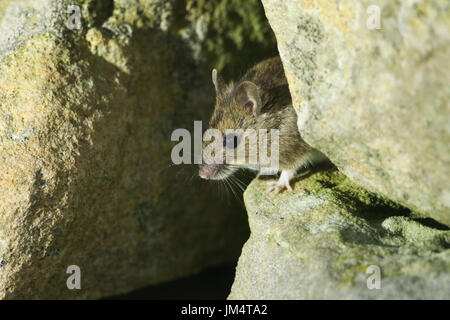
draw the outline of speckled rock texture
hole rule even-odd
[[[313,146],[325,153],[338,168],[354,182],[450,226],[450,188],[448,183],[450,175],[450,6],[447,0],[376,1],[364,0],[360,1],[342,0],[337,1],[321,0],[302,1],[262,0],[268,20],[275,34],[293,98],[293,103],[299,116],[298,125],[303,138]],[[380,28],[376,29],[377,10],[380,14]]]
[[[193,120],[206,119],[215,100],[208,61],[218,62],[217,49],[205,40],[208,32],[220,32],[238,56],[247,54],[249,60],[258,61],[260,52],[275,47],[274,38],[260,36],[270,31],[268,24],[265,30],[249,24],[264,19],[263,7],[256,1],[246,2],[247,9],[252,8],[253,21],[244,21],[245,28],[228,26],[220,30],[220,18],[226,26],[228,12],[220,1],[213,1],[221,8],[220,15],[215,17],[214,7],[204,1],[128,0],[107,1],[39,0],[22,1],[2,0],[0,4],[0,298],[10,299],[29,298],[33,299],[94,298],[116,294],[198,272],[203,267],[236,259],[248,233],[245,213],[240,206],[221,200],[215,186],[196,180],[196,167],[173,167],[170,159],[172,131],[177,128],[193,129]],[[81,290],[68,290],[66,268],[77,264],[81,270]],[[247,35],[259,33],[253,44],[262,50],[253,56],[243,44]],[[77,12],[69,10],[69,5],[78,5],[81,13],[80,29],[71,18]],[[221,62],[221,68],[232,67],[229,59]]]
[[[382,198],[359,187],[338,171],[325,170],[320,173],[310,173],[300,178],[295,184],[293,192],[274,196],[265,194],[266,181],[255,179],[245,191],[244,198],[248,212],[251,236],[243,248],[236,272],[236,276],[229,299],[450,299],[450,232],[448,227]],[[379,290],[375,285],[379,279]],[[378,269],[380,277],[376,278]]]

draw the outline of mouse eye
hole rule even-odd
[[[228,135],[224,137],[223,142],[223,146],[230,149],[234,149],[238,146],[239,142],[239,140],[238,136],[234,135]]]

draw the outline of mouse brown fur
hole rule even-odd
[[[291,190],[290,181],[294,176],[297,169],[308,166],[324,159],[323,154],[311,147],[302,138],[297,127],[297,115],[292,105],[288,84],[280,57],[276,56],[261,62],[249,69],[239,81],[226,84],[215,69],[212,73],[213,82],[216,90],[216,102],[214,111],[209,124],[210,128],[216,128],[224,134],[226,129],[268,129],[277,129],[279,133],[279,168],[269,168],[265,164],[248,162],[248,156],[242,163],[227,162],[224,156],[224,163],[200,164],[199,176],[206,179],[224,179],[238,168],[246,168],[260,171],[265,174],[281,170],[280,181],[271,184],[269,191],[279,192],[284,189]],[[270,138],[268,147],[270,151]]]

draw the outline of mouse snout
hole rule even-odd
[[[199,170],[199,176],[204,179],[208,180],[215,176],[215,175],[219,170],[221,165],[217,164],[201,164]]]

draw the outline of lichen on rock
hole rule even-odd
[[[265,192],[266,181],[256,179],[249,186],[244,195],[251,231],[251,237],[244,246],[236,272],[236,277],[229,299],[444,299],[450,296],[450,231],[446,226],[413,213],[393,202],[367,191],[353,183],[340,172],[331,170],[307,174],[296,181],[293,193],[285,193],[275,197]],[[372,267],[380,269],[380,289],[370,289]]]
[[[306,141],[327,155],[330,159],[345,175],[358,184],[450,226],[450,191],[448,181],[450,174],[450,138],[449,123],[450,79],[449,38],[450,8],[447,2],[439,0],[395,1],[323,1],[319,0],[305,1],[262,0],[266,15],[274,31],[298,117],[299,130]],[[379,27],[370,22],[379,17]]]
[[[14,299],[73,298],[95,298],[116,294],[192,274],[205,267],[235,259],[248,232],[244,214],[239,206],[220,199],[220,195],[206,183],[189,179],[197,172],[194,166],[181,168],[173,166],[170,157],[172,145],[171,134],[175,128],[192,129],[194,120],[205,119],[213,104],[214,92],[210,78],[209,53],[200,38],[186,31],[194,28],[195,19],[184,24],[179,23],[187,19],[186,1],[94,0],[78,1],[58,0],[0,1],[0,298]],[[82,290],[68,290],[66,268],[77,264],[81,270]],[[68,28],[68,19],[77,12],[68,9],[75,4],[80,10],[80,28]],[[215,19],[215,28],[227,23],[226,11]],[[203,2],[191,2],[192,11],[202,11]]]

